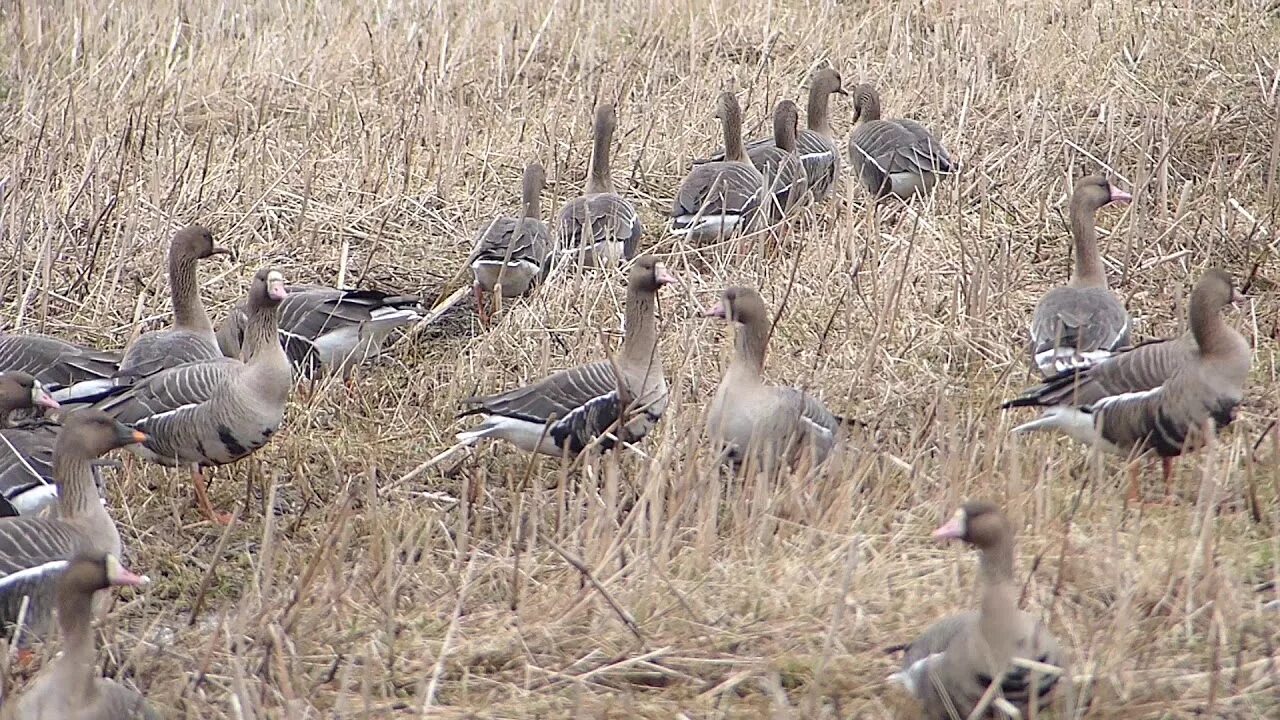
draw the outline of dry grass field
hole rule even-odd
[[[127,459],[108,487],[132,568],[154,579],[145,592],[120,592],[103,629],[102,669],[144,691],[166,718],[911,718],[902,693],[886,684],[901,645],[941,615],[971,606],[977,556],[928,535],[966,497],[1002,502],[1017,525],[1022,602],[1072,648],[1075,716],[1094,718],[1280,718],[1280,615],[1264,609],[1280,570],[1280,453],[1264,431],[1277,414],[1276,302],[1280,297],[1280,13],[1271,2],[729,0],[404,2],[8,0],[0,12],[0,328],[52,333],[110,349],[170,319],[163,259],[173,228],[200,221],[238,256],[204,264],[204,296],[216,315],[242,297],[253,270],[272,262],[291,280],[419,292],[428,305],[454,289],[476,226],[518,206],[522,165],[538,158],[549,170],[545,213],[582,190],[595,101],[618,102],[614,173],[649,225],[644,243],[683,280],[661,296],[660,330],[673,403],[641,450],[562,465],[489,445],[445,468],[414,469],[452,444],[459,398],[506,388],[616,349],[624,286],[617,272],[566,273],[480,328],[468,300],[355,378],[295,394],[282,432],[251,460],[212,471],[214,499],[239,514],[229,532],[200,521],[183,474]],[[1221,265],[1246,284],[1252,305],[1228,317],[1255,345],[1254,371],[1240,418],[1211,449],[1178,463],[1175,506],[1124,506],[1124,462],[1052,437],[1013,438],[999,404],[1030,382],[1023,339],[1035,298],[1069,274],[1068,179],[1108,171],[1136,202],[1098,214],[1108,272],[1146,339],[1182,332],[1189,287],[1205,268]],[[671,195],[691,162],[719,145],[714,96],[734,79],[752,137],[768,132],[770,107],[781,96],[803,102],[806,77],[820,62],[881,88],[887,114],[924,121],[964,165],[929,201],[868,208],[866,193],[846,173],[837,200],[744,256],[675,242],[663,230]],[[806,386],[839,414],[862,420],[818,479],[725,479],[701,439],[704,407],[730,355],[730,332],[699,314],[728,283],[757,285],[773,309],[785,302],[766,368],[773,380]],[[847,137],[853,109],[835,96],[836,132]],[[8,692],[25,679],[6,669]]]

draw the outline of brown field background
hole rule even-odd
[[[1263,430],[1275,416],[1280,15],[1268,2],[771,2],[767,0],[372,2],[24,2],[0,4],[0,325],[119,348],[136,331],[170,321],[163,258],[173,228],[200,221],[238,256],[202,266],[203,294],[216,316],[242,296],[254,269],[273,262],[289,279],[421,293],[428,305],[449,291],[477,226],[518,206],[521,167],[536,158],[549,168],[545,214],[582,190],[595,101],[618,102],[614,178],[643,211],[646,242],[684,281],[661,297],[661,337],[673,404],[642,449],[567,467],[502,446],[484,447],[454,468],[404,476],[452,443],[459,398],[512,386],[616,348],[624,286],[611,272],[571,273],[507,308],[490,331],[477,327],[468,301],[345,386],[335,381],[293,398],[284,430],[251,460],[213,472],[215,499],[241,516],[228,534],[197,520],[184,474],[128,460],[108,489],[132,567],[155,581],[143,592],[121,592],[103,629],[102,669],[145,692],[166,718],[910,718],[901,694],[884,683],[899,657],[886,652],[944,614],[972,606],[976,556],[927,537],[963,498],[999,500],[1018,526],[1022,599],[1071,648],[1079,715],[1092,718],[1278,718],[1280,615],[1262,609],[1280,569],[1280,457]],[[1034,300],[1071,268],[1065,205],[1072,176],[1110,170],[1136,202],[1098,214],[1108,272],[1146,339],[1182,332],[1187,292],[1203,268],[1221,265],[1247,284],[1253,305],[1229,318],[1256,346],[1254,374],[1240,418],[1215,447],[1177,465],[1177,506],[1124,507],[1124,463],[1054,438],[1012,439],[998,404],[1030,382],[1023,343]],[[846,175],[838,199],[745,256],[672,242],[662,228],[670,197],[691,162],[719,145],[713,98],[733,78],[753,137],[768,132],[769,107],[782,96],[804,102],[806,77],[821,62],[881,89],[887,114],[924,121],[964,165],[928,202],[868,209],[866,193]],[[719,475],[700,438],[704,407],[728,358],[730,332],[698,315],[728,283],[757,285],[774,309],[786,298],[766,372],[819,394],[835,412],[862,420],[821,478],[731,481]],[[853,108],[834,97],[834,125],[847,138]]]

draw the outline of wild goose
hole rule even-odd
[[[658,344],[655,313],[656,295],[662,286],[678,282],[672,273],[652,255],[637,257],[629,271],[622,345],[615,358],[560,371],[532,384],[503,393],[465,399],[462,404],[473,406],[457,416],[484,415],[481,425],[457,434],[459,442],[467,446],[487,438],[503,439],[526,451],[558,456],[563,453],[578,454],[598,438],[601,449],[610,449],[619,441],[632,444],[643,438],[659,419],[667,404],[667,389]]]
[[[1002,699],[1027,718],[1032,697],[1038,698],[1038,710],[1052,704],[1065,659],[1055,640],[1039,621],[1018,608],[1013,574],[1014,552],[1013,530],[1003,513],[991,502],[975,501],[965,503],[950,520],[932,534],[939,540],[957,539],[980,550],[980,568],[977,592],[979,609],[945,618],[935,623],[907,647],[903,669],[888,678],[909,690],[923,705],[922,720],[946,720],[970,717],[994,678],[999,677]],[[1028,670],[1026,660],[1050,667],[1037,676]],[[996,714],[996,702],[978,717],[987,718],[1011,716]]]
[[[197,270],[199,260],[222,254],[230,254],[230,250],[214,245],[212,232],[203,226],[191,225],[178,231],[172,239],[168,254],[168,274],[174,319],[173,328],[143,333],[125,348],[117,375],[123,377],[141,377],[190,361],[214,359],[220,355],[212,324],[201,299]]]
[[[953,172],[953,164],[946,150],[921,124],[909,119],[882,120],[879,93],[870,84],[860,84],[854,89],[855,127],[849,139],[849,154],[851,166],[872,195],[878,198],[890,195],[905,199],[917,194],[928,194],[941,177]]]
[[[810,78],[807,108],[807,128],[798,131],[796,142],[797,150],[806,172],[808,187],[815,201],[824,202],[832,196],[841,167],[840,153],[830,121],[830,94],[846,95],[839,72],[831,68],[818,68]],[[747,154],[751,155],[759,148],[777,144],[774,137],[754,139],[746,144]],[[723,152],[714,155],[704,162],[724,160]]]
[[[720,94],[715,115],[721,121],[725,148],[724,160],[695,165],[678,188],[670,214],[672,221],[671,234],[702,242],[714,240],[752,231],[764,196],[764,178],[752,163],[743,144],[741,132],[742,121],[741,110],[736,97],[731,91]]]
[[[735,354],[714,395],[708,413],[707,430],[713,444],[724,449],[728,460],[737,467],[751,459],[758,461],[757,468],[770,472],[781,463],[795,468],[806,461],[810,468],[823,462],[834,446],[838,420],[821,402],[797,388],[767,385],[762,376],[766,352],[772,325],[764,301],[756,290],[744,287],[730,287],[723,292],[721,299],[703,314],[740,325],[735,343]]]
[[[1074,270],[1066,286],[1052,289],[1042,297],[1036,306],[1030,328],[1032,360],[1043,376],[1048,377],[1074,367],[1086,366],[1110,356],[1130,343],[1130,318],[1122,302],[1108,287],[1105,271],[1098,251],[1095,212],[1109,203],[1128,203],[1133,198],[1101,176],[1093,175],[1080,179],[1072,195],[1070,210],[1071,231],[1074,241]]]
[[[1143,368],[1153,380],[1162,372],[1173,368],[1165,381],[1150,388],[1107,395],[1081,406],[1055,404],[1047,407],[1041,418],[1013,428],[1016,434],[1050,429],[1116,454],[1152,453],[1166,460],[1197,449],[1209,441],[1208,428],[1221,429],[1233,421],[1236,407],[1240,404],[1252,361],[1248,341],[1222,318],[1222,310],[1230,304],[1245,301],[1226,272],[1217,269],[1207,271],[1196,284],[1189,303],[1190,334],[1194,345],[1183,359],[1178,357],[1186,348],[1171,344],[1167,350],[1152,350],[1139,355],[1123,354],[1082,372],[1083,386],[1096,393],[1126,369],[1136,372],[1141,363],[1159,364],[1163,367]],[[1061,394],[1047,390],[1034,390],[1005,405],[1036,405],[1038,396],[1050,401]],[[1136,464],[1130,468],[1129,500],[1137,499],[1139,490]],[[1170,479],[1171,464],[1164,462],[1164,479],[1167,490]]]
[[[213,511],[201,467],[231,464],[264,446],[281,425],[291,381],[291,366],[278,338],[278,308],[287,296],[284,277],[275,269],[263,268],[255,274],[248,296],[248,317],[242,350],[243,360],[223,357],[176,366],[137,381],[122,392],[99,402],[94,406],[148,435],[144,443],[131,450],[146,460],[167,466],[190,466],[196,500],[203,514],[214,523],[226,524],[231,517],[227,513]]]
[[[10,334],[0,333],[0,371],[20,371],[28,373],[47,386],[63,387],[87,380],[109,378],[117,372],[120,360],[119,354],[79,346],[50,336],[35,334]]]
[[[418,297],[364,289],[342,289],[318,285],[288,285],[278,311],[278,335],[286,356],[300,378],[313,378],[326,374],[348,376],[356,366],[377,358],[389,335],[397,329],[421,320],[423,308]],[[218,327],[216,337],[222,356],[240,359],[245,348],[251,314],[247,303],[241,303],[231,309]]]
[[[752,163],[762,175],[765,181],[767,203],[766,214],[771,222],[779,222],[794,210],[810,201],[807,177],[804,166],[796,150],[796,130],[798,115],[795,104],[789,100],[782,100],[777,104],[773,118],[774,136],[772,144],[762,145],[747,151]]]
[[[0,372],[0,518],[33,513],[51,502],[56,497],[52,477],[52,458],[57,426],[47,422],[30,422],[19,428],[12,427],[10,417],[13,412],[38,407],[56,409],[60,406],[49,394],[40,382],[27,372]]]
[[[149,579],[129,571],[111,553],[80,553],[68,563],[57,579],[56,590],[57,621],[62,639],[62,652],[26,689],[23,694],[5,704],[0,720],[51,720],[55,718],[78,720],[159,720],[160,716],[150,708],[141,694],[97,674],[96,639],[92,626],[95,593],[114,587],[137,587],[149,583]]]
[[[79,552],[110,553],[119,557],[121,550],[120,534],[96,492],[93,474],[93,462],[112,450],[143,442],[147,436],[98,411],[84,408],[67,414],[55,448],[53,473],[58,492],[52,517],[12,517],[0,519],[0,617],[7,625],[17,622],[25,596],[30,602],[23,616],[25,628],[40,634],[45,631],[51,610],[50,601],[54,583],[69,559]]]
[[[476,309],[482,323],[488,325],[487,309],[483,296],[485,292],[493,293],[500,284],[502,297],[511,298],[525,294],[543,278],[550,241],[548,228],[541,218],[541,194],[546,182],[544,167],[535,161],[525,168],[522,183],[522,213],[520,217],[502,216],[484,223],[474,238],[474,246],[468,261],[474,277],[473,288]],[[597,209],[607,204],[607,195],[596,194],[594,202]],[[580,209],[589,209],[592,200],[578,197]],[[603,174],[608,184],[607,159]]]
[[[633,204],[616,192],[610,169],[610,149],[616,125],[616,114],[613,104],[602,104],[596,108],[593,130],[594,135],[591,165],[584,194],[569,201],[559,210],[554,225],[555,248],[562,258],[578,260],[586,266],[614,265],[621,259],[631,260],[637,252],[644,227]]]

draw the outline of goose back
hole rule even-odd
[[[10,334],[0,333],[0,372],[19,371],[28,373],[44,384],[58,386],[67,386],[87,380],[104,380],[117,373],[120,360],[120,354],[83,347],[47,335],[29,334]]]
[[[888,120],[880,118],[879,95],[873,86],[862,84],[854,90],[855,109],[858,122],[850,136],[849,145],[850,164],[870,193],[877,197],[892,195],[905,199],[915,195],[928,194],[940,178],[955,171],[952,160],[939,141],[919,123],[906,119]]]

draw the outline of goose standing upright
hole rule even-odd
[[[716,446],[723,447],[730,462],[737,467],[754,458],[759,469],[770,472],[780,465],[813,467],[823,462],[834,447],[838,420],[821,402],[797,388],[767,385],[762,376],[771,326],[769,314],[762,298],[755,289],[731,286],[724,291],[720,300],[703,315],[739,324],[734,356],[711,401],[707,424],[708,435]]]
[[[804,165],[796,150],[796,136],[798,113],[795,104],[789,100],[782,100],[776,106],[773,118],[774,137],[772,143],[747,150],[753,164],[764,177],[767,203],[766,214],[770,222],[779,222],[796,209],[810,201],[808,179]]]
[[[1017,607],[1013,570],[1014,556],[1013,530],[1004,514],[991,502],[975,501],[965,503],[950,520],[932,534],[938,540],[958,539],[980,550],[979,609],[939,620],[907,647],[903,669],[889,678],[903,686],[923,704],[922,720],[943,720],[969,717],[995,677],[1000,677],[1003,699],[1027,718],[1032,697],[1038,697],[1038,711],[1053,702],[1065,659],[1056,641],[1039,621]],[[1032,675],[1020,658],[1055,667],[1058,672],[1042,674],[1033,693]],[[979,718],[997,717],[994,702]]]
[[[677,283],[676,278],[654,256],[644,255],[636,259],[629,271],[622,345],[614,360],[606,360],[563,370],[530,385],[499,394],[465,399],[462,404],[473,406],[458,415],[483,414],[482,424],[457,436],[460,443],[470,445],[487,438],[504,439],[525,451],[558,456],[566,452],[575,456],[599,437],[601,448],[610,449],[618,442],[633,443],[643,438],[661,417],[669,398],[657,339],[655,310],[657,293],[663,285]]]
[[[1052,289],[1042,297],[1036,306],[1030,328],[1032,360],[1043,376],[1049,377],[1075,367],[1087,366],[1110,356],[1130,343],[1130,317],[1120,299],[1110,290],[1098,249],[1095,216],[1098,209],[1110,203],[1128,203],[1132,197],[1101,176],[1093,175],[1079,180],[1071,198],[1070,213],[1071,232],[1074,240],[1074,270],[1066,286]]]
[[[199,260],[222,254],[230,254],[230,250],[214,245],[212,232],[203,226],[191,225],[178,231],[172,239],[168,254],[168,274],[174,319],[173,328],[143,333],[125,349],[118,372],[118,376],[141,377],[190,361],[214,359],[221,355],[212,324],[201,300],[197,269]]]
[[[489,319],[483,298],[484,292],[493,293],[500,284],[503,299],[525,295],[544,277],[550,240],[548,228],[541,218],[541,195],[546,182],[544,167],[535,161],[525,168],[522,181],[522,213],[520,217],[501,216],[484,224],[475,236],[474,247],[468,261],[474,277],[473,288],[476,309],[482,323],[488,325]],[[597,211],[609,204],[608,195],[598,193],[580,198],[566,205],[566,210],[575,204],[585,217],[593,217],[591,209],[593,202]],[[603,167],[603,186],[611,187],[606,158]],[[596,170],[593,163],[592,177],[587,184],[589,194],[593,182],[602,182],[595,178]],[[574,211],[570,210],[569,222],[573,223]],[[607,141],[603,153],[608,155]]]
[[[953,172],[953,164],[947,152],[928,130],[915,121],[907,119],[882,119],[879,93],[871,84],[860,84],[854,89],[855,125],[849,141],[850,164],[872,195],[878,198],[890,195],[905,199],[915,195],[928,195],[941,177]]]
[[[742,113],[736,97],[731,91],[720,94],[715,115],[721,121],[724,143],[724,159],[696,165],[683,180],[677,191],[670,214],[672,220],[671,235],[687,237],[698,242],[712,241],[752,231],[765,194],[764,178],[751,162],[742,140]]]
[[[1241,401],[1251,365],[1251,349],[1244,337],[1224,320],[1221,310],[1245,299],[1233,285],[1230,275],[1214,268],[1203,275],[1194,288],[1189,305],[1189,322],[1194,346],[1189,356],[1178,362],[1176,345],[1171,347],[1173,371],[1163,383],[1149,389],[1111,394],[1084,406],[1054,405],[1046,408],[1042,417],[1014,428],[1014,433],[1053,430],[1115,454],[1152,453],[1162,458],[1172,458],[1198,449],[1209,441],[1212,433],[1230,424]],[[1129,500],[1138,499],[1139,489],[1136,464],[1130,468]],[[1170,480],[1171,464],[1163,463],[1166,491]],[[1097,367],[1126,362],[1123,355],[1106,361]],[[1022,404],[1032,404],[1033,391]]]
[[[120,357],[118,353],[103,351],[79,346],[47,335],[31,334],[10,334],[0,333],[0,372],[19,371],[28,373],[45,385],[60,387],[90,380],[104,380],[113,376],[118,370]]]
[[[554,239],[557,252],[564,260],[578,260],[586,266],[614,265],[623,259],[631,260],[637,252],[644,227],[633,204],[616,192],[610,168],[611,143],[617,122],[613,104],[602,104],[596,108],[593,130],[593,146],[590,169],[584,194],[569,201],[559,210],[554,225]]]
[[[222,357],[175,366],[137,381],[120,394],[102,400],[94,406],[147,434],[147,441],[132,450],[146,460],[167,466],[190,466],[196,500],[202,513],[213,522],[225,524],[231,519],[228,513],[215,511],[209,499],[201,467],[230,464],[263,447],[281,425],[291,382],[291,366],[278,338],[278,309],[287,296],[284,277],[275,269],[263,268],[256,273],[250,286],[242,360]]]
[[[65,566],[56,583],[57,622],[62,639],[62,652],[32,683],[22,695],[5,704],[0,720],[51,720],[55,718],[70,720],[159,720],[159,715],[152,710],[140,694],[97,674],[96,639],[92,627],[95,593],[114,587],[138,587],[149,583],[149,578],[135,574],[123,566],[113,553],[80,553]]]
[[[10,417],[13,412],[39,407],[56,409],[60,406],[51,396],[40,382],[28,373],[15,371],[0,373],[0,517],[31,514],[50,503],[56,496],[52,476],[53,449],[57,434],[57,426],[48,422],[27,423],[18,428],[12,427]]]
[[[50,601],[54,584],[68,561],[78,552],[109,553],[118,557],[121,551],[121,537],[98,495],[93,476],[93,462],[112,450],[143,442],[147,437],[99,411],[84,409],[68,413],[54,451],[54,476],[58,491],[53,517],[12,517],[0,519],[0,620],[9,624],[16,623],[26,597],[29,603],[24,616],[25,627],[39,634],[45,631],[51,611]]]

